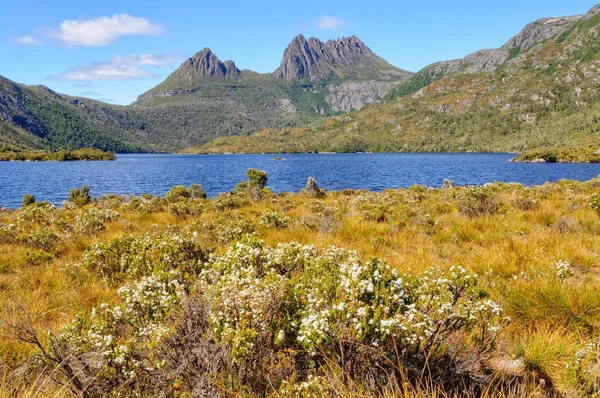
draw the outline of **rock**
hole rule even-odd
[[[297,35],[292,41],[285,51],[280,67],[274,73],[275,77],[291,82],[302,80],[313,82],[324,81],[335,77],[346,79],[405,80],[410,77],[411,73],[392,66],[372,52],[361,40],[354,36],[323,42],[316,38],[305,39],[304,35]]]
[[[390,93],[396,86],[396,84],[387,82],[367,81],[369,82],[346,82],[339,85],[329,85],[325,87],[330,93],[324,98],[334,111],[345,111],[358,110],[367,105],[381,102],[384,98],[386,94]]]
[[[217,56],[208,48],[205,48],[184,62],[174,73],[185,80],[193,80],[200,76],[217,76],[221,77],[233,75],[238,75],[241,73],[233,61],[226,61],[226,63],[221,62]]]

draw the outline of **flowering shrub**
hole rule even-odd
[[[149,214],[158,211],[163,203],[161,197],[154,197],[151,195],[141,195],[143,196],[133,198],[127,205],[127,209],[136,212]]]
[[[36,202],[24,207],[20,208],[16,213],[16,218],[19,224],[20,223],[28,224],[32,222],[37,222],[41,224],[47,225],[51,224],[54,219],[56,211],[56,207],[48,202]]]
[[[171,356],[175,349],[179,358],[194,358],[195,363],[200,360],[194,349],[219,355],[219,366],[197,368],[186,362],[204,382],[212,377],[236,377],[254,391],[280,391],[283,395],[318,396],[329,391],[319,371],[333,363],[367,388],[376,391],[402,372],[415,380],[426,366],[433,380],[458,380],[450,365],[458,361],[453,355],[453,344],[462,340],[461,350],[468,349],[480,353],[491,347],[502,323],[502,310],[478,285],[477,277],[456,266],[446,270],[432,268],[421,275],[399,275],[381,260],[360,261],[356,252],[333,248],[319,250],[313,246],[292,243],[269,247],[253,236],[247,236],[221,255],[212,254],[208,258],[189,236],[172,231],[161,234],[127,238],[92,246],[81,264],[115,281],[128,277],[140,278],[118,290],[121,303],[114,306],[104,304],[95,309],[89,318],[81,317],[54,340],[54,347],[61,347],[79,383],[107,394],[127,387],[130,380],[143,381],[143,375],[161,375],[161,380],[169,380],[168,371],[177,373],[182,361],[172,362]],[[198,308],[184,311],[185,318],[173,323],[185,295]],[[196,337],[182,346],[179,342],[186,341],[180,330],[188,330],[185,325],[197,325]],[[181,333],[174,340],[173,333]]]
[[[279,215],[276,211],[271,211],[263,216],[260,221],[260,225],[266,226],[268,228],[273,228],[278,229],[287,228],[289,224],[290,218],[288,217]]]
[[[117,220],[119,217],[119,213],[113,210],[92,208],[87,210],[80,215],[77,215],[74,220],[74,229],[76,233],[87,235],[95,235],[105,230],[105,223]]]
[[[531,190],[520,190],[516,198],[514,203],[517,208],[523,211],[528,211],[536,209],[538,206],[538,201],[532,194]]]
[[[97,395],[106,395],[109,391],[113,394],[136,377],[159,368],[163,365],[163,361],[153,355],[155,349],[169,332],[171,327],[165,321],[173,309],[178,307],[184,294],[184,287],[178,272],[170,271],[144,277],[137,281],[121,287],[118,292],[121,301],[120,305],[102,304],[93,310],[89,318],[78,317],[57,336],[53,337],[53,347],[57,348],[65,359],[62,366],[78,370],[70,382],[87,387],[87,394],[92,393],[98,388]]]
[[[178,232],[164,232],[157,234],[147,234],[139,238],[132,236],[103,243],[97,243],[91,246],[84,254],[83,261],[77,266],[84,267],[97,273],[102,277],[115,282],[131,277],[137,277],[149,275],[157,271],[163,271],[178,270],[186,281],[196,276],[207,257],[207,253],[195,240],[193,234],[182,234]]]
[[[362,264],[356,253],[333,248],[320,253],[315,247],[296,244],[282,244],[274,248],[265,247],[260,241],[252,239],[237,244],[223,256],[213,256],[202,275],[198,290],[211,305],[209,318],[213,332],[220,343],[230,345],[234,362],[241,363],[261,344],[274,351],[303,349],[316,359],[323,356],[332,359],[359,353],[368,345],[387,358],[397,358],[421,367],[428,356],[433,360],[448,354],[444,348],[451,336],[460,331],[471,336],[482,350],[490,347],[501,325],[502,309],[494,302],[485,298],[484,292],[477,287],[477,277],[467,273],[464,269],[455,267],[446,272],[435,267],[421,276],[399,276],[380,260],[374,259]],[[388,362],[382,360],[376,365],[393,372]],[[341,343],[349,352],[339,353]]]

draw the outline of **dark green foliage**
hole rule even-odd
[[[22,206],[25,207],[26,207],[34,203],[35,201],[35,196],[31,194],[25,194],[23,197],[22,202]]]
[[[169,202],[175,202],[188,199],[191,195],[190,194],[185,186],[179,185],[180,186],[175,186],[168,191],[165,197],[165,199]]]
[[[91,188],[88,186],[84,186],[80,188],[75,188],[71,190],[69,194],[68,201],[74,204],[79,207],[81,207],[91,202],[91,197],[89,193]]]
[[[408,81],[401,83],[392,94],[391,98],[397,98],[412,94],[418,91],[422,88],[427,86],[433,82],[444,76],[436,76],[435,78],[431,77],[428,73],[424,72],[419,72],[411,77]]]
[[[251,168],[247,172],[247,177],[250,179],[251,183],[256,185],[262,188],[266,186],[268,179],[267,173],[261,170]]]

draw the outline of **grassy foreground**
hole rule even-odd
[[[4,373],[0,396],[154,396],[159,391],[166,396],[423,396],[591,396],[598,393],[600,316],[600,178],[586,182],[562,181],[529,188],[516,184],[493,183],[482,187],[454,187],[447,181],[444,188],[430,189],[420,186],[377,193],[363,191],[323,192],[312,179],[301,194],[272,194],[266,187],[267,175],[253,170],[235,191],[207,200],[201,187],[174,187],[165,198],[107,196],[91,200],[86,189],[74,190],[62,208],[29,200],[22,209],[0,211],[0,273],[1,365]]]
[[[83,148],[85,149],[69,150],[60,150],[55,152],[39,151],[26,151],[4,152],[0,152],[0,161],[77,161],[88,160],[92,161],[109,160],[115,160],[115,154],[111,152],[107,152],[99,149],[89,148]]]

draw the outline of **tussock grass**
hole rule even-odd
[[[1,211],[0,216],[0,331],[0,354],[6,379],[0,386],[0,396],[15,394],[24,397],[63,395],[67,391],[48,380],[30,380],[15,386],[12,373],[36,348],[12,338],[8,325],[26,314],[43,334],[58,331],[80,313],[87,313],[98,304],[115,302],[117,287],[90,271],[72,272],[71,264],[79,263],[91,244],[173,228],[189,228],[197,232],[197,240],[204,247],[223,254],[239,236],[236,228],[254,234],[269,246],[292,241],[324,248],[333,246],[356,251],[361,259],[380,258],[401,273],[421,273],[434,265],[445,269],[457,265],[477,274],[493,300],[501,304],[511,320],[490,356],[519,362],[518,377],[490,361],[489,370],[497,373],[488,390],[477,392],[478,396],[542,396],[556,393],[577,394],[577,385],[566,367],[574,361],[576,351],[600,335],[600,296],[597,292],[600,281],[600,218],[589,204],[591,196],[599,191],[597,179],[586,183],[566,182],[527,188],[527,202],[517,201],[525,188],[517,184],[493,184],[483,193],[500,206],[491,213],[466,212],[464,199],[469,187],[427,190],[390,190],[383,193],[355,192],[328,192],[325,197],[315,199],[302,194],[273,195],[266,190],[257,197],[240,202],[232,208],[221,209],[216,204],[220,199],[184,198],[185,203],[201,205],[202,211],[193,215],[171,214],[166,200],[153,198],[157,204],[151,212],[140,207],[130,208],[131,198],[104,198],[82,207],[45,210],[32,217],[33,207]],[[48,261],[36,262],[22,253],[33,253],[33,247],[19,238],[40,229],[53,232],[59,239]],[[381,392],[386,397],[451,397],[453,392],[440,390],[439,386],[398,383]],[[117,219],[103,222],[105,228],[88,233],[83,229],[72,229],[77,217],[92,209],[112,209],[120,213]],[[363,387],[348,382],[339,369],[332,368],[327,375],[338,397],[371,396]],[[261,219],[274,211],[288,220],[285,224],[261,224]],[[572,274],[566,279],[558,278],[556,265],[560,260],[570,264]],[[546,384],[540,388],[539,379],[544,379]]]

